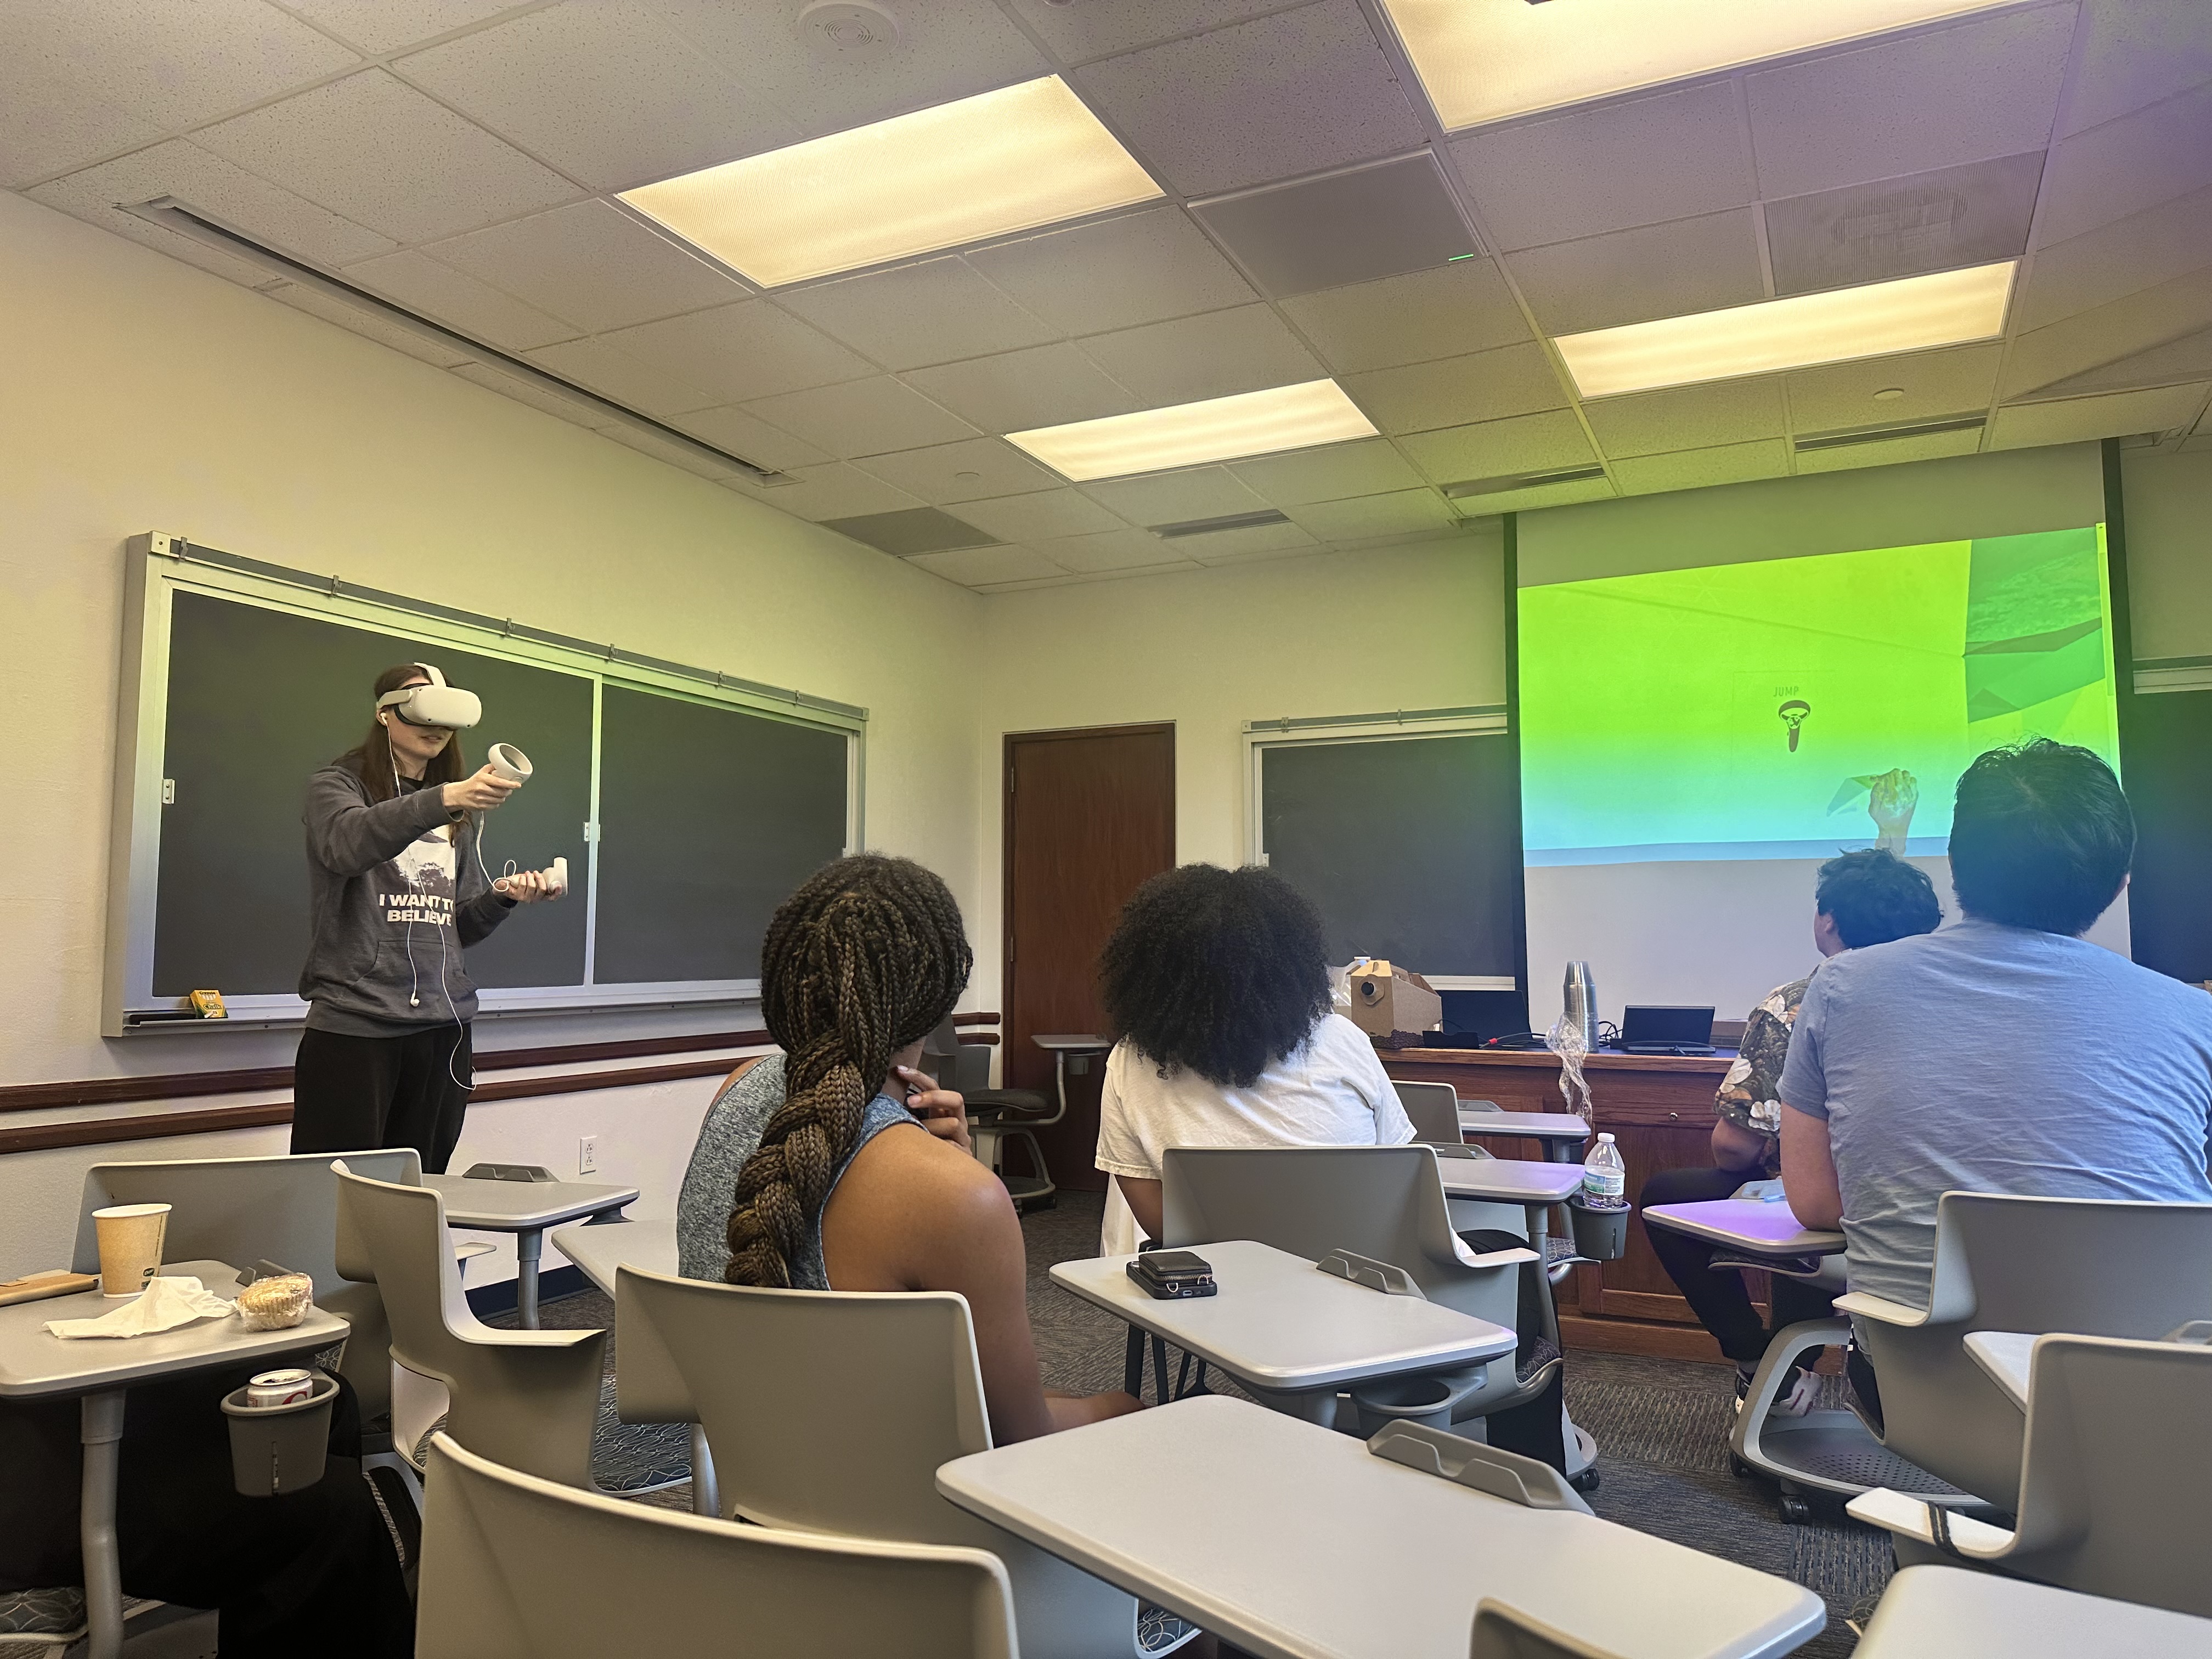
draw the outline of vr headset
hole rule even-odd
[[[416,665],[432,684],[395,690],[378,698],[378,711],[389,709],[410,725],[458,730],[474,726],[482,718],[481,701],[476,694],[447,685],[440,670],[426,663]]]

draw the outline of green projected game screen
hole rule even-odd
[[[1531,586],[1518,592],[1525,863],[1539,866],[1754,858],[1826,857],[1888,834],[1912,854],[1945,852],[1957,777],[1979,752],[2035,734],[2086,746],[2118,764],[2103,526],[2073,530],[1731,564]]]

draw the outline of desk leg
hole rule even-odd
[[[539,1329],[538,1283],[544,1237],[540,1230],[528,1230],[517,1232],[518,1272],[518,1310],[520,1327],[525,1329]]]
[[[1536,1268],[1540,1281],[1540,1301],[1543,1311],[1544,1335],[1557,1348],[1560,1346],[1555,1302],[1546,1252],[1551,1206],[1544,1204],[1531,1204],[1526,1206],[1527,1222],[1532,1247],[1539,1256]]]
[[[116,1389],[85,1395],[81,1402],[82,1480],[80,1529],[82,1563],[88,1623],[88,1659],[118,1659],[123,1643],[123,1616],[116,1513],[119,1466],[119,1443],[125,1424],[126,1390]]]
[[[692,1474],[692,1508],[694,1513],[720,1519],[719,1489],[709,1444],[702,1425],[695,1424],[690,1426],[689,1437]]]

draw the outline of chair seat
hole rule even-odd
[[[1040,1093],[1024,1090],[987,1090],[970,1092],[963,1098],[970,1118],[996,1121],[1015,1115],[1040,1116],[1049,1115],[1054,1107]]]

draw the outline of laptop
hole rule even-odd
[[[1625,1008],[1617,1047],[1620,1051],[1633,1054],[1681,1055],[1711,1055],[1715,1051],[1711,1041],[1715,1009],[1711,1006],[1630,1006]]]

